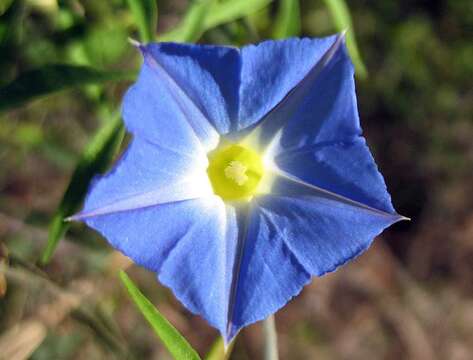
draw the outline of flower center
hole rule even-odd
[[[246,175],[247,167],[243,164],[240,162],[236,160],[234,160],[225,168],[224,172],[226,177],[236,182],[238,186],[243,186],[247,181],[248,180],[248,176]]]
[[[252,150],[243,146],[234,144],[225,147],[221,147],[209,154],[209,165],[207,170],[208,176],[212,185],[214,192],[225,200],[241,200],[250,199],[256,192],[261,179],[263,175],[263,165],[260,156]]]

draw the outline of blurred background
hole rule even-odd
[[[349,13],[341,1],[303,0],[299,1],[221,0],[204,9],[208,1],[158,0],[158,21],[150,20],[159,39],[238,45],[294,35],[323,36],[348,27],[350,48],[357,70],[357,90],[360,115],[366,136],[398,211],[413,221],[399,223],[386,230],[365,254],[333,274],[316,279],[276,315],[281,359],[473,359],[473,2],[469,0],[364,0],[347,2]],[[106,168],[126,144],[127,135],[118,152],[97,153],[105,148],[116,149],[123,134],[117,115],[123,93],[136,75],[141,59],[127,37],[146,40],[146,30],[140,25],[138,1],[50,0],[0,0],[0,359],[166,359],[170,357],[129,299],[116,273],[124,267],[143,291],[203,356],[207,353],[217,337],[216,331],[181,307],[168,290],[156,282],[153,274],[134,266],[113,250],[96,233],[77,223],[67,230],[59,221],[76,207],[92,173]],[[261,323],[246,328],[237,339],[230,359],[259,359],[262,355]],[[49,241],[62,238],[49,262],[40,261],[49,237]],[[67,64],[75,67],[57,67],[50,64]]]

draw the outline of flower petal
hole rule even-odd
[[[201,315],[220,331],[228,343],[242,327],[266,317],[280,308],[309,282],[312,275],[324,275],[361,253],[384,228],[403,218],[395,213],[384,182],[361,135],[354,92],[353,69],[343,45],[343,36],[320,39],[292,39],[246,47],[241,50],[223,47],[162,44],[139,45],[145,59],[139,79],[126,95],[123,112],[126,125],[135,137],[127,153],[112,172],[96,181],[86,201],[84,211],[73,218],[82,220],[105,236],[112,245],[141,265],[157,273],[159,278],[189,310]],[[264,145],[275,145],[272,159],[277,173],[269,195],[255,197],[247,209],[226,204],[214,194],[206,173],[208,163],[206,153],[218,146],[219,134],[240,137],[243,129],[256,134]]]
[[[206,196],[213,193],[206,173],[207,159],[204,155],[193,157],[162,148],[139,137],[135,137],[126,152],[112,171],[106,175],[95,179],[87,196],[83,211],[71,218],[77,220],[87,217],[101,215],[108,213],[128,210],[146,207],[158,204]]]
[[[303,147],[299,149],[285,152],[275,157],[275,162],[282,170],[303,181],[358,202],[389,213],[395,213],[392,203],[383,178],[379,171],[363,137],[356,137],[345,142],[333,142]]]
[[[259,44],[246,46],[241,49],[242,62],[239,115],[240,129],[248,127],[258,122],[283,100],[290,91],[299,84],[317,63],[336,40],[335,35],[326,38],[314,39],[299,39],[295,38],[279,41],[266,41]]]
[[[224,337],[227,343],[231,341],[243,327],[265,318],[280,308],[292,297],[299,293],[302,287],[310,281],[311,276],[299,263],[297,259],[292,255],[278,237],[262,229],[261,216],[258,206],[253,205],[248,218],[244,235],[240,240],[237,255],[230,302],[231,306],[229,315],[227,332]]]
[[[292,181],[283,179],[284,184],[278,184],[276,192],[288,192],[288,195],[268,195],[255,198],[240,266],[237,289],[235,293],[235,305],[232,313],[230,337],[234,336],[240,328],[259,320],[263,319],[283,306],[293,297],[297,295],[310,280],[312,275],[320,276],[335,269],[358,255],[365,250],[382,230],[403,217],[388,214],[361,206],[355,203],[314,190]]]
[[[162,75],[154,69],[146,60],[141,69],[137,82],[129,88],[124,98],[122,110],[123,119],[128,130],[135,135],[166,148],[186,154],[192,154],[198,152],[205,153],[206,149],[212,147],[218,140],[218,136],[210,132],[205,139],[203,134],[197,135],[187,118],[187,114],[183,110],[183,106],[179,103],[180,95],[170,90],[169,82],[161,79]],[[197,112],[193,114],[197,118],[206,126],[206,121]]]
[[[353,67],[343,42],[343,36],[340,36],[312,71],[319,69],[314,75],[309,74],[263,121],[259,126],[264,141],[273,138],[268,151],[273,163],[284,171],[308,183],[386,212],[395,213],[383,178],[379,172],[361,133],[356,101]],[[283,125],[276,137],[277,127]]]
[[[234,210],[226,207],[222,200],[214,195],[204,198],[154,206],[130,211],[86,218],[86,223],[103,234],[113,246],[128,256],[135,262],[158,274],[160,282],[171,288],[176,297],[191,311],[204,317],[210,324],[219,329],[222,334],[226,333],[229,297],[235,257],[237,226]]]
[[[325,64],[309,86],[299,107],[288,116],[280,138],[280,151],[286,151],[316,144],[349,140],[361,134],[356,98],[354,76],[354,70],[343,40]]]
[[[207,204],[198,222],[186,232],[172,252],[168,253],[162,265],[158,276],[161,283],[171,288],[178,299],[191,311],[204,317],[210,324],[218,329],[222,335],[226,334],[228,320],[229,302],[234,271],[234,265],[237,241],[239,231],[235,209],[225,205],[220,198],[214,197],[213,201]]]
[[[166,43],[154,43],[143,47],[145,58],[150,57],[155,64],[150,66],[162,73],[162,77],[169,77],[180,90],[182,94],[190,100],[195,112],[200,112],[203,118],[207,119],[220,134],[228,133],[232,128],[232,122],[237,118],[238,104],[238,94],[240,70],[241,64],[239,50],[236,48],[219,46]]]
[[[269,196],[258,199],[259,210],[262,221],[267,224],[267,228],[262,227],[266,234],[277,237],[287,245],[288,249],[298,260],[300,265],[313,275],[320,276],[332,271],[358,255],[369,247],[375,237],[381,233],[385,228],[402,219],[400,216],[385,216],[379,213],[371,212],[326,196],[321,195],[308,198]],[[272,223],[272,233],[269,232]]]

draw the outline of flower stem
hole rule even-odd
[[[279,360],[278,351],[278,343],[274,315],[272,315],[263,321],[264,350],[264,360]]]

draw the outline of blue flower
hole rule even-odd
[[[316,39],[294,39],[266,42],[241,48],[166,43],[139,45],[145,59],[138,80],[127,92],[123,106],[123,119],[134,138],[126,153],[111,172],[94,183],[87,197],[83,211],[74,217],[102,233],[113,246],[147,269],[157,273],[160,282],[172,289],[175,295],[190,311],[199,314],[220,331],[228,343],[244,326],[265,318],[283,306],[314,277],[333,271],[365,250],[382,230],[403,218],[395,212],[385,185],[362,135],[358,117],[352,65],[347,54],[343,35]]]

